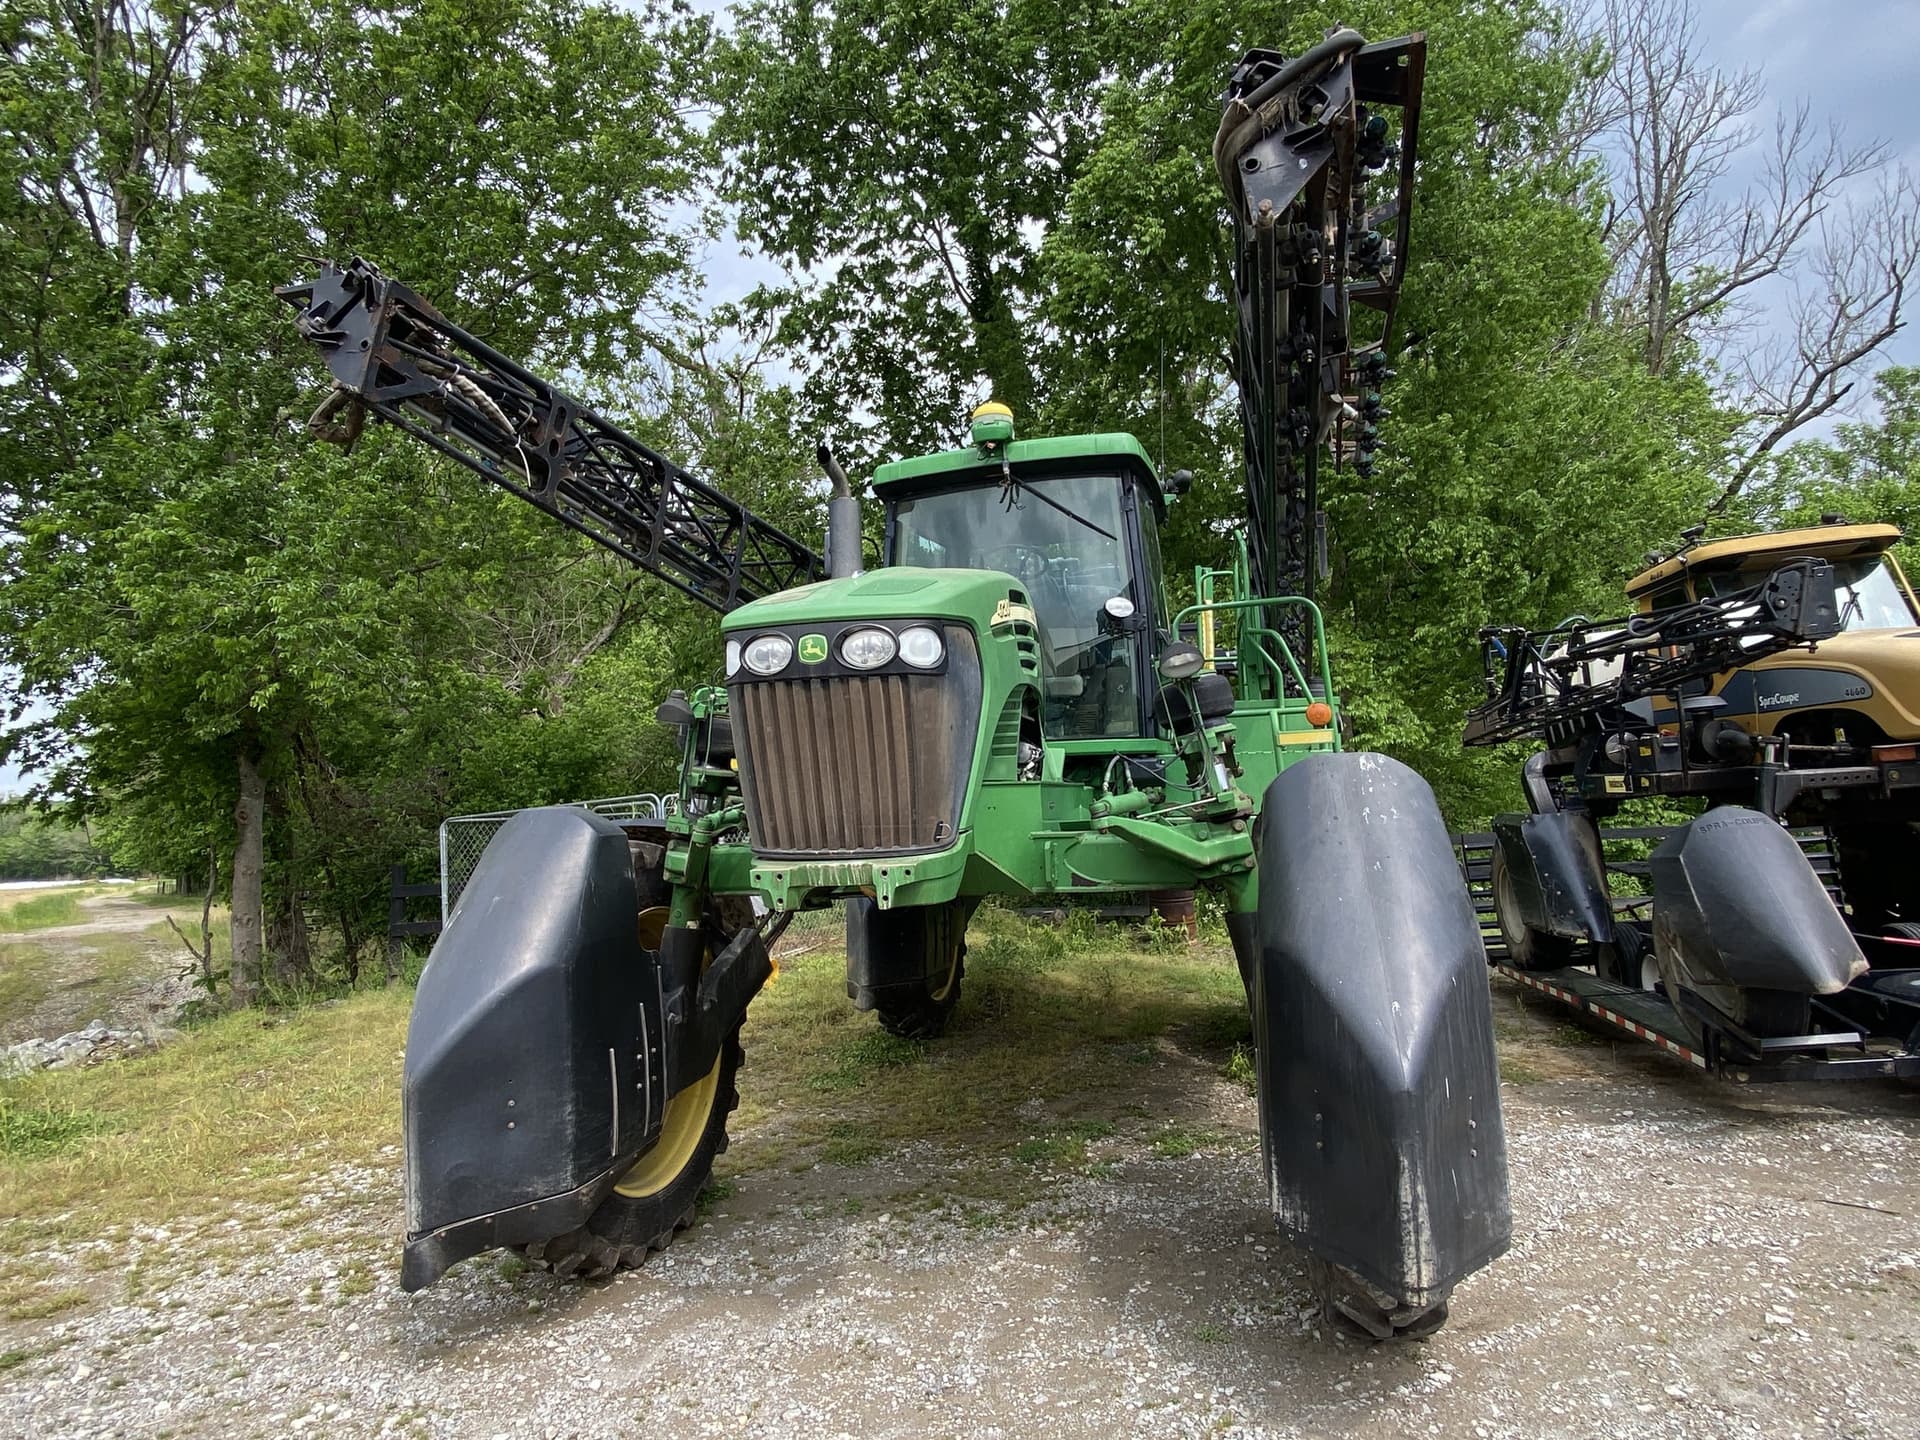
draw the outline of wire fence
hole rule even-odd
[[[511,810],[453,817],[442,822],[439,832],[441,915],[443,926],[486,848],[500,828],[519,811]],[[668,798],[657,794],[639,794],[578,802],[582,807],[611,820],[663,820]]]

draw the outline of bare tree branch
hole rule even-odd
[[[1596,315],[1634,337],[1647,370],[1656,375],[1703,366],[1743,426],[1713,513],[1723,510],[1785,439],[1843,403],[1858,370],[1899,330],[1916,251],[1915,188],[1905,172],[1888,175],[1888,149],[1880,143],[1852,144],[1837,125],[1818,123],[1806,101],[1783,109],[1768,123],[1766,78],[1758,69],[1720,70],[1706,57],[1694,0],[1594,0],[1577,25],[1605,50],[1610,62],[1570,108],[1572,125],[1608,174],[1611,194],[1602,231],[1612,265],[1612,281]]]
[[[1755,422],[1765,425],[1708,510],[1718,514],[1739,494],[1769,454],[1794,431],[1834,409],[1853,387],[1848,375],[1903,328],[1905,294],[1920,256],[1920,188],[1904,169],[1885,180],[1871,209],[1848,217],[1848,225],[1823,227],[1821,247],[1813,262],[1815,284],[1796,292],[1793,302],[1794,338],[1790,351],[1750,364],[1745,377],[1754,402],[1750,412]]]

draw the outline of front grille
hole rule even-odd
[[[949,633],[950,657],[945,674],[830,675],[817,678],[739,683],[732,688],[732,703],[752,845],[757,854],[795,857],[901,853],[947,848],[955,838],[972,758],[979,708],[979,663],[970,636],[954,627]]]

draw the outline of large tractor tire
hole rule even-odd
[[[975,903],[959,899],[946,905],[882,910],[868,900],[848,903],[849,994],[855,1001],[870,1004],[884,1030],[903,1039],[930,1040],[943,1033],[958,1003],[965,973],[966,927]]]
[[[739,1103],[735,1079],[743,1054],[737,1031],[725,1040],[721,1054],[709,1076],[670,1100],[659,1142],[636,1162],[583,1226],[552,1239],[524,1247],[523,1253],[530,1262],[561,1276],[593,1281],[644,1264],[651,1254],[665,1249],[680,1231],[690,1227],[716,1158],[728,1148],[727,1118]]]
[[[643,1265],[651,1254],[665,1249],[680,1231],[690,1227],[716,1158],[728,1148],[727,1119],[739,1102],[735,1079],[743,1056],[737,1025],[722,1043],[720,1054],[708,1074],[667,1101],[659,1140],[634,1163],[584,1225],[556,1237],[521,1248],[529,1262],[563,1277],[594,1280]],[[657,950],[669,917],[671,889],[658,869],[643,870],[636,852],[635,888],[640,905],[639,928],[642,945]],[[710,963],[716,946],[710,937],[707,959]],[[709,926],[724,924],[716,913]]]
[[[516,813],[487,845],[421,976],[409,1022],[402,1081],[407,1223],[400,1284],[411,1293],[434,1283],[454,1264],[492,1249],[513,1249],[566,1275],[600,1275],[641,1260],[687,1222],[725,1139],[740,1057],[738,1034],[748,1003],[771,972],[771,959],[746,907],[716,901],[696,929],[671,929],[659,845],[633,844],[619,825],[578,807],[545,807]]]

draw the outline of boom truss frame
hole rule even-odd
[[[315,435],[352,449],[370,411],[682,592],[724,614],[750,600],[826,577],[827,565],[819,553],[641,443],[594,411],[451,322],[418,294],[358,257],[344,267],[325,264],[315,279],[275,291],[298,310],[298,331],[322,351],[336,387],[309,424]]]
[[[1823,560],[1802,557],[1779,567],[1754,587],[1661,611],[1604,622],[1574,621],[1548,631],[1530,632],[1524,627],[1488,627],[1480,632],[1489,699],[1469,713],[1464,739],[1466,745],[1494,745],[1531,736],[1557,740],[1560,732],[1621,723],[1646,730],[1652,722],[1630,716],[1626,706],[1664,694],[1675,694],[1691,682],[1745,665],[1780,651],[1814,644],[1839,630],[1833,566]]]

